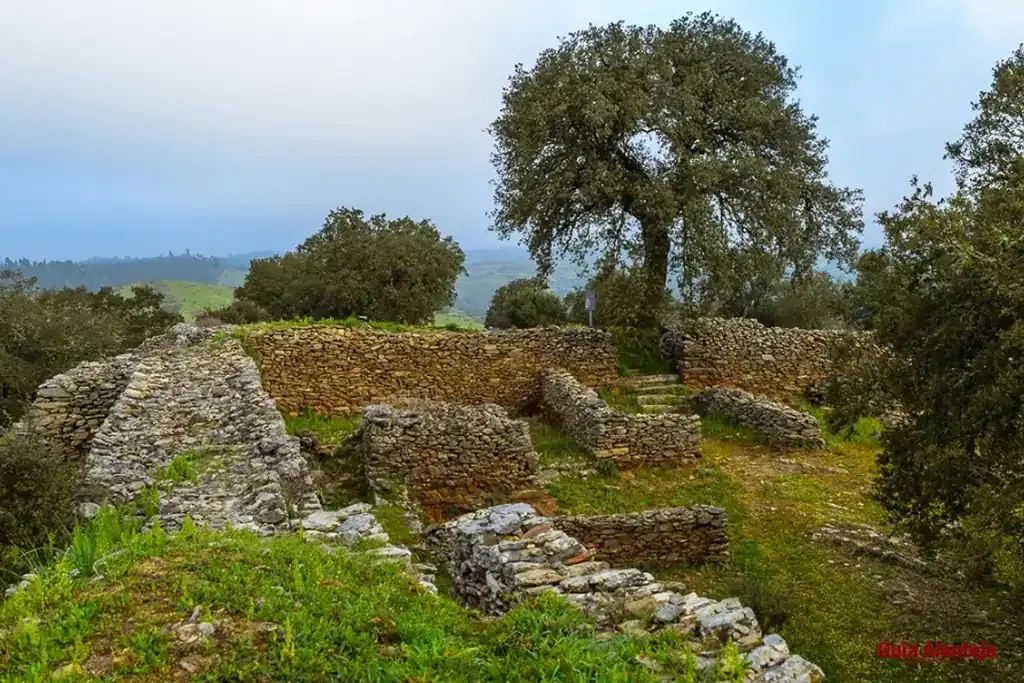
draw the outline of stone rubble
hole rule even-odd
[[[715,413],[722,414],[762,435],[773,445],[783,450],[791,448],[822,449],[825,445],[819,422],[815,417],[764,397],[758,397],[737,388],[717,386],[700,391],[692,400],[692,405],[703,416]]]
[[[600,629],[639,634],[668,629],[684,634],[701,654],[698,661],[709,667],[723,644],[732,639],[750,665],[747,681],[762,681],[819,683],[825,677],[819,667],[790,652],[784,640],[776,634],[764,635],[753,611],[734,598],[716,601],[690,593],[685,595],[657,582],[652,575],[634,568],[613,569],[576,539],[557,529],[551,519],[539,516],[528,504],[508,504],[470,513],[427,530],[424,541],[434,554],[449,567],[455,594],[466,606],[499,616],[527,597],[548,592],[562,595],[594,619]]]

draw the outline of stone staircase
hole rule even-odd
[[[679,412],[688,405],[683,393],[684,387],[677,374],[667,374],[665,375],[646,375],[629,378],[625,384],[636,395],[636,399],[642,412],[656,414],[674,412]]]

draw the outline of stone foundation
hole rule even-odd
[[[616,567],[626,567],[647,562],[669,565],[706,563],[724,565],[728,563],[729,556],[726,512],[721,508],[699,505],[692,508],[655,509],[643,512],[592,516],[563,516],[550,518],[555,528],[580,541],[590,550],[596,551],[602,559]]]
[[[677,466],[700,457],[700,424],[697,415],[667,414],[626,414],[614,410],[593,391],[582,384],[566,370],[548,370],[541,381],[544,411],[569,435],[596,457],[610,459],[624,469],[654,466]]]
[[[700,392],[692,400],[692,405],[702,415],[719,413],[764,436],[769,443],[781,449],[797,448],[822,449],[825,445],[818,420],[813,416],[762,397],[757,397],[740,389],[725,387],[714,387]]]
[[[712,665],[726,641],[733,640],[750,666],[747,681],[762,681],[819,683],[824,677],[819,667],[792,653],[780,635],[764,635],[753,611],[734,598],[716,601],[690,593],[684,595],[656,581],[652,575],[635,569],[613,569],[585,546],[523,503],[496,507],[469,514],[428,530],[424,537],[429,548],[449,566],[454,594],[466,605],[496,616],[505,613],[514,605],[532,595],[551,592],[563,596],[594,619],[599,628],[640,635],[668,628],[686,637],[698,652],[698,663],[703,669]]]
[[[529,488],[538,468],[538,458],[533,448],[527,423],[509,418],[505,410],[498,405],[464,406],[419,401],[404,409],[383,405],[368,406],[363,421],[348,443],[359,451],[368,483],[373,490],[387,492],[399,485],[404,486],[412,497],[427,505],[445,504],[469,510],[492,502],[494,497]]]

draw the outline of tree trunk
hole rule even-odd
[[[664,295],[668,272],[670,242],[668,226],[656,224],[641,224],[641,232],[644,245],[644,273],[645,277],[643,297],[643,308],[639,322],[639,326],[655,328],[659,325],[659,315],[665,302]]]

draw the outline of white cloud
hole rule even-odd
[[[659,2],[621,17],[626,2],[518,0],[514,2],[391,0],[59,0],[1,0],[0,5],[0,98],[4,102],[6,137],[36,149],[74,133],[89,150],[106,145],[173,154],[178,157],[219,155],[226,165],[242,157],[328,163],[343,154],[390,164],[397,152],[424,159],[446,152],[456,157],[489,144],[482,130],[497,113],[501,88],[515,61],[528,61],[562,34],[595,22],[624,18],[636,21],[662,21],[680,8]]]

